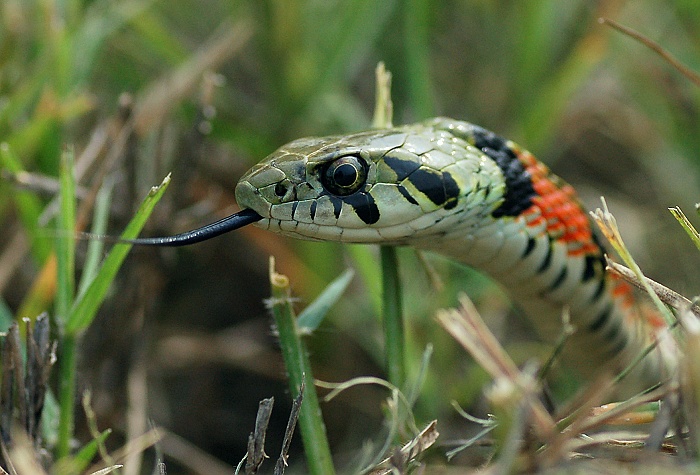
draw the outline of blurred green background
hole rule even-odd
[[[441,114],[479,124],[522,144],[578,189],[585,204],[595,208],[604,195],[640,265],[650,276],[687,295],[695,295],[700,281],[694,249],[665,208],[678,205],[688,213],[698,199],[700,90],[645,47],[597,22],[599,17],[610,17],[656,40],[692,69],[700,70],[700,5],[694,0],[442,1],[142,0],[3,0],[0,4],[0,151],[3,179],[0,183],[0,317],[33,316],[51,306],[51,279],[41,273],[53,245],[50,231],[59,158],[64,144],[74,144],[78,157],[79,196],[88,222],[91,195],[105,180],[115,186],[109,234],[118,234],[139,200],[171,170],[174,180],[146,230],[148,235],[171,234],[209,222],[237,210],[232,190],[243,171],[281,145],[300,136],[353,132],[370,126],[374,97],[374,67],[382,60],[393,74],[394,123],[406,123]],[[278,270],[290,276],[301,307],[349,265],[362,270],[344,299],[309,342],[318,379],[337,382],[361,375],[383,375],[377,317],[377,249],[290,241],[251,228],[185,249],[134,249],[81,352],[80,390],[91,389],[99,428],[113,427],[111,447],[156,424],[171,431],[159,448],[173,473],[221,473],[242,458],[260,398],[277,398],[267,453],[277,454],[289,408],[284,375],[266,311],[268,255],[276,256]],[[413,374],[428,342],[436,349],[415,415],[422,423],[437,417],[444,440],[468,436],[469,430],[449,405],[453,398],[466,406],[477,403],[485,378],[431,318],[435,309],[455,303],[457,290],[468,288],[496,332],[518,358],[533,354],[525,323],[513,317],[506,296],[485,278],[438,258],[429,257],[446,285],[435,291],[414,253],[401,249],[401,272],[405,282]],[[365,439],[381,440],[383,390],[356,387],[323,407],[338,466],[350,466]],[[303,462],[296,439],[291,466]],[[81,425],[78,437],[90,439]]]

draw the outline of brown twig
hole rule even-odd
[[[622,25],[613,20],[606,18],[600,18],[599,22],[610,26],[620,32],[638,41],[659,55],[673,67],[696,85],[700,87],[700,75],[688,68],[662,47],[662,46],[632,29]]]
[[[265,453],[265,439],[274,403],[274,398],[267,398],[260,401],[255,423],[254,431],[249,435],[245,471],[245,475],[252,475],[256,473],[261,465],[267,457]]]
[[[294,400],[286,428],[280,455],[276,463],[273,473],[275,475],[283,475],[287,464],[288,454],[290,447],[292,438],[300,413],[300,411],[303,400],[305,385],[303,380],[298,395]]]
[[[696,316],[700,318],[700,306],[699,306],[680,294],[651,279],[645,277],[646,282],[650,285],[652,289],[664,304],[668,305],[677,310],[683,310],[688,309]],[[613,273],[618,275],[631,284],[644,291],[644,287],[635,274],[630,269],[625,266],[615,262],[606,257],[607,269]]]

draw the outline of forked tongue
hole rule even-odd
[[[127,239],[125,240],[119,239],[118,242],[139,245],[176,247],[189,245],[204,241],[259,221],[263,217],[251,209],[244,209],[240,211],[217,221],[199,228],[171,236],[144,238]]]

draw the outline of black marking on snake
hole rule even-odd
[[[496,151],[485,146],[482,151],[495,161],[503,173],[506,186],[504,201],[492,214],[495,219],[504,216],[517,216],[530,207],[532,203],[532,198],[536,195],[529,172],[528,173],[522,163],[516,158],[510,155],[514,155],[510,149],[507,151]]]
[[[502,171],[506,185],[506,189],[503,203],[491,214],[495,219],[504,216],[517,216],[531,206],[532,198],[536,195],[530,175],[515,153],[507,144],[507,140],[488,130],[475,126],[472,131],[474,146],[478,148],[495,162]]]
[[[343,200],[335,196],[329,194],[330,195],[326,195],[329,196],[332,206],[333,204],[334,214],[335,218],[338,219],[342,210]]]
[[[442,172],[445,192],[445,195],[447,199],[444,208],[447,209],[453,209],[457,205],[460,194],[460,190],[459,186],[450,174],[446,172]]]
[[[548,291],[553,291],[561,285],[564,281],[567,275],[567,268],[568,267],[564,266],[559,274],[552,284],[549,286]]]
[[[414,171],[408,178],[418,191],[422,193],[426,196],[437,206],[443,206],[447,209],[455,208],[459,195],[459,187],[451,176],[447,173],[435,171],[430,169],[421,167]]]
[[[591,303],[592,303],[598,300],[604,293],[604,291],[606,287],[606,279],[603,277],[601,277],[597,288],[594,294],[593,294]]]
[[[360,192],[344,197],[343,201],[353,207],[354,210],[358,217],[366,224],[375,224],[379,219],[380,215],[379,210],[372,196],[368,193],[364,192]]]
[[[310,219],[313,220],[315,219],[315,216],[317,208],[317,203],[315,200],[311,202],[310,209]]]
[[[414,205],[418,205],[418,202],[415,200],[404,186],[399,184],[397,187],[402,196],[410,203]]]
[[[622,352],[629,342],[628,335],[624,333],[622,333],[619,338],[618,342],[610,351],[611,356],[616,356]]]
[[[593,278],[597,275],[596,271],[599,263],[604,265],[602,256],[598,255],[585,255],[585,264],[584,271],[582,277],[582,281],[585,282]]]
[[[611,317],[613,308],[613,304],[609,303],[601,312],[594,322],[590,325],[589,325],[588,329],[592,332],[597,332],[601,328],[602,328],[609,318]]]
[[[402,159],[397,157],[389,156],[384,156],[384,162],[396,173],[398,181],[402,181],[414,172],[420,168],[420,163],[410,160]]]
[[[613,342],[619,337],[622,330],[620,320],[616,318],[612,323],[608,331],[604,334],[604,338],[608,341]]]
[[[293,218],[295,214],[298,206],[299,201],[293,201],[292,204],[292,216]]]
[[[537,270],[537,273],[541,273],[545,271],[549,266],[551,264],[553,251],[553,242],[550,240],[547,247],[547,253],[543,261]]]
[[[523,259],[529,255],[534,249],[536,245],[536,241],[533,237],[528,237],[528,240],[526,248],[522,256]]]
[[[474,143],[474,146],[480,149],[487,147],[496,150],[501,150],[508,149],[506,139],[498,135],[493,132],[478,126],[473,126],[472,131]]]
[[[586,255],[584,272],[582,278],[584,282],[592,278],[605,272],[606,264],[605,258],[604,256],[606,252],[605,248],[599,238],[595,233],[591,233],[591,239],[598,249],[597,253],[593,255]]]

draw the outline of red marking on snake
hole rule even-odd
[[[567,246],[567,251],[570,256],[575,256],[598,253],[599,249],[593,238],[589,219],[579,202],[575,190],[552,173],[549,168],[540,162],[530,153],[509,142],[509,144],[530,175],[536,195],[532,200],[533,204],[524,214],[537,213],[538,209],[545,222],[548,234],[554,239],[563,241]],[[542,224],[540,220],[532,220],[529,225],[534,226]]]
[[[522,213],[526,215],[537,215],[539,210],[540,218],[527,221],[529,226],[539,226],[545,219],[547,223],[547,232],[550,236],[567,244],[567,252],[569,256],[597,255],[602,251],[594,240],[589,218],[580,204],[574,188],[552,173],[548,167],[539,161],[529,152],[512,143],[508,143],[531,177],[536,196],[532,199],[533,205]],[[612,284],[612,296],[625,309],[630,309],[635,306],[640,307],[639,312],[628,312],[625,317],[632,320],[642,317],[653,329],[658,330],[667,326],[661,315],[647,305],[637,306],[632,286],[617,276],[608,273],[607,277]]]

